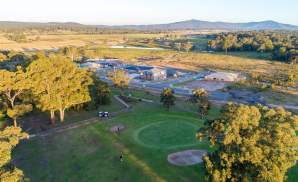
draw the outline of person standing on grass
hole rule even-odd
[[[119,158],[121,163],[122,161],[123,163],[123,157],[124,157],[122,152]]]

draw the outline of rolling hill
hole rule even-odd
[[[173,30],[230,30],[298,30],[298,26],[295,25],[285,24],[273,21],[250,22],[246,23],[239,23],[219,22],[215,22],[196,20],[189,20],[183,21],[173,23],[163,24],[141,25],[124,25],[118,26],[96,25],[86,25],[78,23],[72,22],[50,22],[46,23],[34,22],[24,22],[4,21],[0,21],[0,29],[13,29],[36,28],[51,28],[72,29],[106,29],[104,30],[111,29],[109,30],[121,29],[143,31],[151,31],[158,30],[162,31]]]
[[[143,30],[204,30],[209,29],[234,30],[298,30],[298,26],[287,24],[280,23],[273,21],[250,22],[246,23],[239,23],[217,22],[213,22],[197,20],[187,20],[189,21],[184,21],[166,24],[141,25],[139,25],[117,26],[120,28],[132,29]]]

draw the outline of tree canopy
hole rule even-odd
[[[22,171],[14,166],[11,162],[11,153],[13,148],[18,144],[20,139],[23,139],[28,138],[28,134],[21,132],[21,128],[15,127],[8,127],[1,131],[0,132],[0,181],[3,182],[17,182],[24,181],[24,175]]]
[[[89,93],[88,86],[92,84],[92,80],[90,76],[86,70],[80,69],[69,59],[65,57],[61,56],[56,56],[52,55],[46,58],[40,59],[32,63],[28,68],[28,73],[32,78],[32,83],[34,86],[33,93],[37,98],[38,103],[37,106],[45,111],[50,111],[52,122],[54,118],[54,112],[59,110],[60,114],[60,120],[64,122],[64,116],[65,110],[75,105],[81,104],[89,101],[90,97]]]
[[[205,122],[204,126],[199,130],[198,135],[199,138],[207,137],[210,140],[211,144],[216,146],[215,152],[211,153],[204,157],[205,165],[207,172],[208,180],[216,182],[229,181],[240,181],[281,182],[286,180],[286,174],[289,169],[295,165],[298,158],[298,138],[295,132],[298,122],[298,118],[281,108],[276,109],[272,109],[262,106],[253,106],[229,104],[224,111],[222,118]]]
[[[121,92],[121,95],[123,95],[123,89],[127,88],[131,79],[127,73],[123,70],[114,70],[108,73],[108,78],[113,82],[116,87],[120,88]]]
[[[208,98],[208,92],[204,89],[195,89],[190,97],[190,102],[197,105],[198,112],[202,119],[206,114],[207,116],[208,112],[210,105]]]
[[[297,33],[285,32],[275,32],[259,31],[261,32],[253,31],[247,31],[245,32],[238,32],[220,33],[215,35],[213,39],[209,41],[208,46],[210,50],[217,51],[223,51],[228,52],[228,50],[233,51],[248,51],[267,52],[271,53],[272,59],[290,63],[296,64],[298,59],[298,37]]]
[[[175,97],[173,89],[169,88],[165,88],[162,92],[160,96],[160,102],[162,102],[164,106],[165,107],[169,110],[171,106],[175,105]]]
[[[10,103],[10,107],[13,108],[15,103],[15,100],[22,94],[27,90],[30,89],[31,85],[30,81],[27,78],[28,76],[19,66],[16,72],[10,71],[4,69],[0,69],[0,91],[6,98],[9,102]]]
[[[15,105],[12,109],[8,109],[7,111],[7,115],[11,118],[12,118],[14,123],[14,127],[17,127],[17,121],[16,121],[18,117],[22,116],[26,113],[32,111],[32,105],[30,104],[21,104],[19,105]]]
[[[100,80],[97,80],[96,84],[95,82],[96,96],[96,101],[95,101],[97,105],[105,105],[110,103],[111,101],[111,97],[110,99],[112,92],[108,84],[108,83],[105,82]]]

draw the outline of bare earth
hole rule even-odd
[[[190,82],[185,85],[184,86],[190,89],[202,88],[208,91],[209,92],[215,91],[223,88],[227,86],[227,83],[223,82],[213,81],[209,81],[195,80],[197,81]]]

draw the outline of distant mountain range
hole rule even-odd
[[[0,29],[7,29],[11,28],[15,29],[28,28],[45,28],[51,27],[74,28],[82,28],[113,29],[125,29],[143,31],[149,31],[158,30],[162,31],[171,30],[227,30],[298,30],[298,26],[295,25],[285,24],[273,21],[250,22],[246,23],[237,23],[219,22],[215,22],[196,20],[188,20],[186,21],[182,21],[173,23],[163,24],[141,25],[126,25],[118,26],[96,25],[85,25],[73,22],[60,23],[60,22],[39,23],[33,22],[22,22],[4,21],[0,21]]]
[[[45,23],[37,22],[27,22],[9,21],[0,21],[0,29],[11,29],[9,28],[15,29],[20,28],[18,29],[27,28],[39,28],[56,27],[82,27],[80,28],[88,27],[92,27],[94,26],[79,24],[81,23],[71,22],[49,22]]]
[[[121,28],[133,29],[142,30],[206,30],[210,29],[215,30],[213,29],[226,30],[298,30],[298,26],[287,24],[285,24],[273,21],[250,22],[246,23],[239,23],[217,22],[213,22],[197,20],[187,20],[189,21],[184,21],[166,24],[143,25],[136,25],[120,26],[117,27]]]

